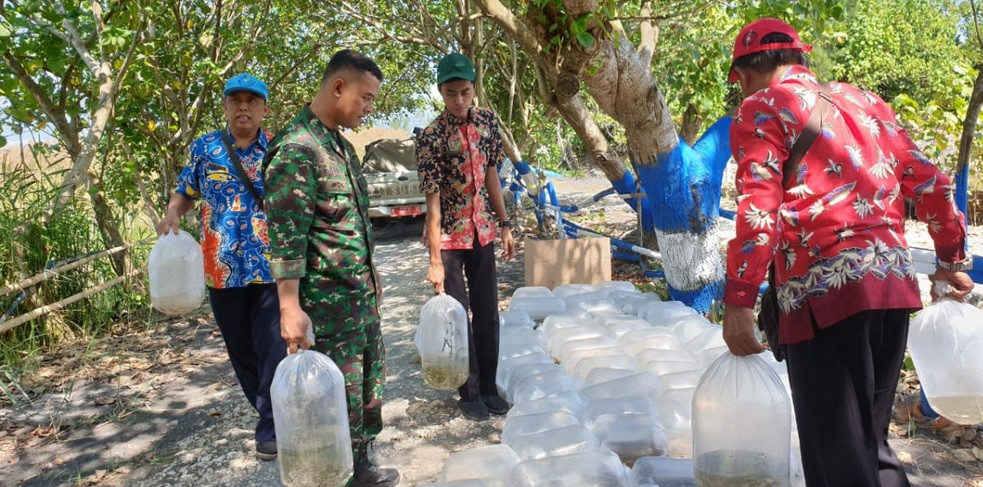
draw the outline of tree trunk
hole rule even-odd
[[[65,176],[59,190],[59,197],[54,200],[55,204],[51,211],[56,211],[67,203],[74,195],[75,191],[81,183],[85,183],[84,177],[92,163],[113,109],[115,101],[114,82],[108,75],[108,67],[104,67],[106,71],[99,76],[100,82],[99,88],[98,107],[92,117],[91,125],[81,143],[80,152],[73,157],[73,163],[72,167]]]
[[[99,230],[106,248],[112,248],[125,245],[125,243],[115,219],[112,210],[107,202],[104,194],[100,191],[94,188],[90,193],[90,197],[94,210],[97,227]],[[113,269],[117,276],[124,276],[127,272],[129,252],[117,252],[110,257]]]
[[[642,50],[632,46],[622,30],[612,22],[602,25],[596,15],[586,26],[595,39],[587,51],[576,41],[568,42],[562,54],[550,50],[549,39],[536,37],[550,35],[548,18],[531,12],[526,20],[537,29],[529,28],[498,0],[477,0],[481,10],[498,24],[536,63],[545,87],[543,97],[557,107],[588,147],[592,161],[602,169],[619,193],[635,192],[634,179],[617,156],[611,151],[579,96],[579,80],[584,79],[599,108],[624,126],[631,160],[641,181],[650,205],[651,219],[660,245],[671,296],[705,312],[721,294],[723,280],[716,225],[720,193],[718,170],[723,171],[720,161],[729,150],[726,136],[720,137],[730,122],[727,118],[715,124],[716,130],[695,148],[680,142],[663,96],[651,75],[649,62],[657,31],[645,32]],[[565,0],[566,18],[577,18],[598,8],[597,2],[590,0]],[[562,66],[557,69],[557,59],[562,56]]]
[[[683,121],[680,131],[680,135],[686,143],[692,145],[696,141],[699,134],[700,120],[696,108],[692,103],[688,103],[683,115]]]
[[[599,67],[595,73],[584,78],[590,92],[602,110],[624,126],[631,160],[641,181],[653,210],[654,225],[662,253],[670,295],[705,313],[722,294],[723,278],[716,221],[719,207],[720,187],[711,182],[714,178],[699,153],[680,141],[663,95],[652,77],[649,67],[622,32],[612,31],[611,37],[604,37],[600,29],[594,29],[596,41],[592,51],[582,55],[580,69],[592,62]],[[572,17],[586,12],[593,2],[566,0],[567,11]],[[721,153],[728,149],[726,143],[716,147]],[[708,155],[716,155],[718,150],[707,150]]]
[[[576,95],[568,98],[556,97],[554,104],[564,118],[587,148],[588,159],[591,164],[601,169],[616,191],[622,196],[636,194],[637,186],[635,177],[618,154],[611,149],[607,139],[591,115],[580,96]],[[645,197],[642,201],[642,218],[643,230],[650,232],[655,230],[652,209],[649,198]],[[638,209],[635,199],[625,199],[626,203],[634,210]]]
[[[981,107],[983,103],[983,65],[977,66],[978,73],[968,105],[961,135],[957,160],[957,173],[960,177],[957,179],[956,198],[957,207],[966,214],[968,210],[968,185],[970,160],[972,153],[972,146]]]

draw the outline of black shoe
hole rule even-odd
[[[485,403],[478,399],[468,400],[462,398],[459,401],[458,405],[464,416],[469,419],[476,421],[481,421],[489,419],[489,410]]]
[[[396,469],[390,468],[379,468],[371,462],[366,454],[361,457],[354,467],[354,476],[350,487],[389,487],[398,485],[400,478],[400,474]]]
[[[269,461],[276,460],[277,456],[277,444],[275,440],[271,441],[262,441],[256,443],[256,448],[255,457],[260,460]]]
[[[497,395],[481,395],[481,400],[487,408],[488,412],[495,415],[504,415],[509,411],[510,405],[503,399]]]

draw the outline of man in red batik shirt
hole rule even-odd
[[[739,83],[745,97],[731,128],[732,151],[737,164],[738,207],[735,238],[728,244],[723,337],[734,355],[756,354],[765,348],[755,339],[753,306],[767,271],[774,262],[778,300],[780,344],[784,344],[807,485],[814,486],[909,486],[905,471],[886,441],[892,403],[905,349],[910,313],[921,307],[920,295],[904,233],[904,197],[914,200],[918,217],[928,224],[939,264],[934,278],[951,282],[956,289],[949,296],[960,299],[974,287],[966,272],[972,261],[966,257],[964,218],[954,206],[952,182],[923,155],[897,121],[894,112],[877,96],[841,82],[822,87],[808,68],[804,53],[811,49],[785,21],[764,18],[745,26],[736,39],[729,81]],[[820,109],[819,136],[794,168],[783,167],[792,147],[815,109]],[[828,95],[830,103],[817,101]]]
[[[515,246],[496,167],[504,159],[504,150],[495,114],[490,110],[473,107],[476,72],[470,59],[457,52],[444,56],[438,64],[437,83],[446,108],[417,138],[417,157],[422,190],[427,199],[426,242],[430,257],[427,279],[438,293],[446,291],[472,313],[469,329],[469,378],[459,389],[461,398],[458,404],[465,417],[479,421],[488,419],[490,414],[504,415],[510,407],[498,394],[495,382],[499,356],[499,330],[498,297],[494,243],[497,234],[494,212],[501,230],[502,256],[507,261],[515,255]]]

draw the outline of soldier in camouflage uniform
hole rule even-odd
[[[277,282],[281,311],[281,332],[291,354],[299,348],[313,348],[330,356],[344,373],[355,464],[352,486],[396,486],[400,477],[396,469],[380,469],[369,461],[367,447],[382,429],[381,409],[386,369],[378,306],[382,290],[373,262],[371,227],[367,211],[369,203],[366,183],[353,147],[339,132],[340,127],[356,128],[370,111],[384,74],[371,59],[349,49],[336,53],[328,64],[316,97],[271,142],[264,163],[266,201],[271,247],[271,271]],[[312,326],[316,343],[310,344],[305,331]]]

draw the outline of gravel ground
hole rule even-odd
[[[0,410],[0,477],[3,485],[198,486],[279,486],[276,462],[260,462],[253,457],[252,430],[256,416],[242,396],[226,359],[222,343],[207,316],[159,324],[141,336],[107,340],[98,344],[80,344],[83,366],[70,367],[72,347],[51,356],[42,374],[63,375],[51,392]],[[432,390],[423,383],[412,338],[420,308],[433,292],[425,281],[426,255],[419,241],[421,223],[393,224],[381,230],[376,256],[387,291],[382,308],[388,370],[384,417],[386,425],[373,450],[378,463],[400,469],[403,487],[434,482],[450,453],[498,443],[503,420],[500,416],[479,424],[460,417],[454,392]],[[958,487],[982,478],[978,464],[957,463],[945,443],[924,437],[891,440],[919,480],[918,485]],[[635,218],[625,204],[614,196],[593,203],[591,196],[611,186],[601,178],[555,181],[562,201],[582,208],[573,218],[590,228],[617,236],[626,235]],[[499,286],[503,310],[514,288],[523,285],[522,252],[515,261],[499,264]],[[921,224],[908,230],[912,245],[931,247]],[[983,254],[983,230],[974,227],[971,240],[974,254]],[[720,227],[721,245],[733,234],[733,225],[722,219]]]

